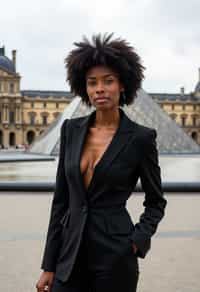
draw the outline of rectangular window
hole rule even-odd
[[[30,118],[30,124],[33,125],[35,124],[35,115],[31,115]]]
[[[47,116],[43,116],[43,125],[47,125]]]
[[[184,117],[182,117],[182,126],[185,126],[186,122],[186,118]]]
[[[15,123],[15,113],[12,111],[10,111],[9,116],[9,120],[11,124]]]
[[[20,119],[20,109],[19,105],[16,109],[17,121],[21,120]]]
[[[12,83],[10,83],[10,88],[9,92],[12,93],[14,93],[14,84]]]

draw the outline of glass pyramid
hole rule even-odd
[[[157,145],[159,153],[173,154],[178,153],[190,154],[195,153],[200,153],[200,146],[182,130],[176,122],[171,119],[168,115],[144,90],[140,90],[137,97],[132,105],[122,107],[129,117],[137,123],[153,128],[157,129]],[[95,109],[93,108],[89,108],[84,104],[81,101],[80,97],[75,97],[74,99],[55,122],[32,144],[29,150],[32,153],[39,153],[51,155],[58,155],[59,151],[59,142],[60,128],[64,120],[67,119],[85,116]]]

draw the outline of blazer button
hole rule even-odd
[[[88,211],[88,206],[84,205],[82,208],[82,212],[85,213],[89,212]]]

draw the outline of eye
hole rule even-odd
[[[107,79],[103,82],[105,82],[105,84],[109,85],[110,83],[111,85],[114,80],[112,79]]]
[[[96,81],[94,80],[88,80],[87,83],[88,86],[95,86],[96,85]]]

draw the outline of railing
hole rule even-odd
[[[28,192],[53,192],[55,188],[55,182],[30,182],[26,181],[28,182],[0,182],[0,191],[10,191],[19,192],[23,191]],[[200,183],[196,182],[186,182],[188,183],[180,182],[163,182],[162,184],[164,193],[165,192],[174,193],[200,193]],[[143,192],[142,188],[141,187],[139,183],[135,188],[134,192]]]

